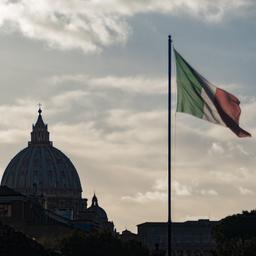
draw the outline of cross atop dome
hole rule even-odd
[[[40,103],[38,105],[39,107],[39,109],[38,112],[40,116],[42,112],[41,106],[42,108],[42,104]]]
[[[38,107],[39,105],[38,113],[38,117],[36,123],[32,126],[31,139],[31,143],[30,141],[28,145],[36,145],[40,144],[44,145],[48,145],[52,146],[52,142],[49,139],[49,135],[48,128],[47,124],[44,123],[42,116],[42,111],[41,106],[42,106],[39,102]]]

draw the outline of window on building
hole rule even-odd
[[[10,204],[0,204],[0,217],[11,217],[12,215],[12,208]]]

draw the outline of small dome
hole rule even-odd
[[[49,139],[49,133],[47,129],[47,125],[44,123],[41,114],[43,110],[39,109],[39,115],[36,123],[33,127],[33,131],[31,133],[31,142],[29,142],[27,147],[18,153],[9,163],[3,175],[1,183],[2,186],[8,186],[8,187],[26,195],[43,195],[47,197],[81,197],[82,188],[78,174],[74,166],[67,156],[53,146],[51,141]]]
[[[93,215],[94,216],[96,215],[97,216],[102,220],[107,222],[108,220],[107,214],[106,214],[105,210],[98,205],[98,200],[95,194],[94,195],[92,199],[92,204],[87,210],[88,213]]]

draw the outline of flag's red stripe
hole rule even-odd
[[[233,95],[219,88],[216,89],[215,98],[215,105],[223,121],[237,136],[242,137],[251,137],[251,134],[239,127],[239,120],[241,112],[241,110],[239,106],[240,103],[238,99]]]

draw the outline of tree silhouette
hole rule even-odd
[[[250,212],[244,211],[240,214],[229,216],[223,219],[214,227],[213,231],[213,235],[215,239],[217,244],[216,255],[221,256],[256,256],[256,211],[254,210]]]
[[[66,238],[61,241],[59,247],[64,256],[101,256],[105,255],[118,256],[122,255],[123,256],[149,256],[148,251],[138,242],[134,240],[126,242],[123,241],[119,238],[109,233],[95,233],[90,235],[75,231],[71,236]]]
[[[38,256],[49,256],[60,255],[58,254],[53,252],[45,249],[43,246],[34,240],[29,238],[22,233],[20,232],[15,231],[12,227],[0,223],[0,255],[3,256],[15,256],[20,255],[33,256],[37,255]]]

